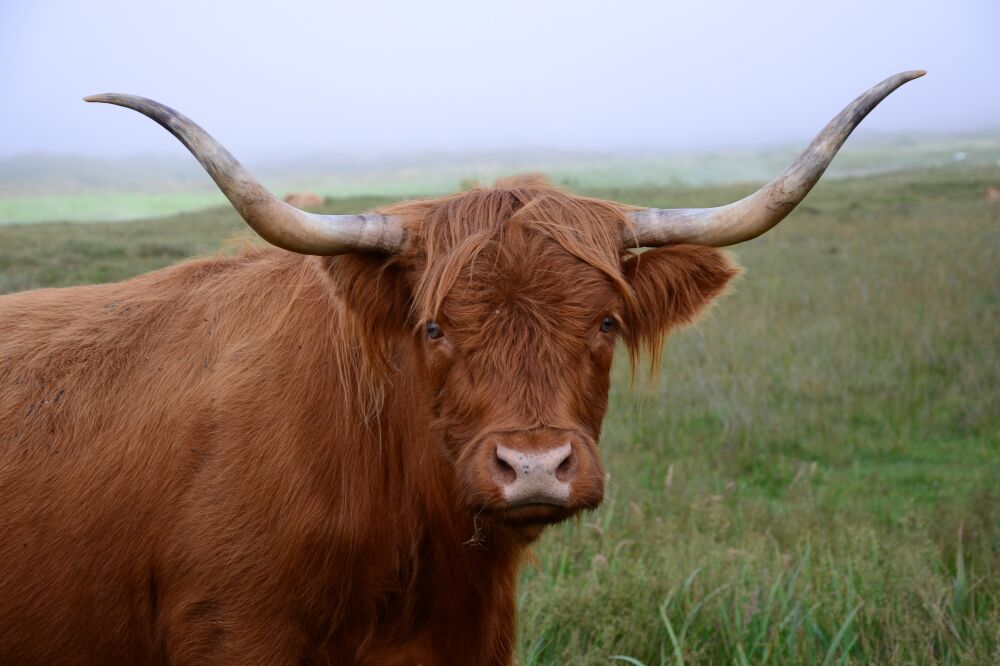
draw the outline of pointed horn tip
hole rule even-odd
[[[924,76],[927,74],[926,70],[912,70],[903,73],[907,78],[907,80],[913,80]]]
[[[110,102],[114,95],[110,93],[106,93],[104,94],[99,94],[87,96],[83,98],[83,101],[88,102]]]

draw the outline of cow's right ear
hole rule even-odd
[[[324,265],[334,285],[337,297],[341,299],[347,309],[365,331],[378,331],[387,337],[405,333],[412,327],[408,323],[412,299],[406,271],[398,258],[367,254],[348,254],[324,259]]]

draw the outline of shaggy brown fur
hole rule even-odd
[[[515,579],[525,548],[545,525],[597,504],[604,487],[596,444],[605,410],[614,341],[620,335],[632,352],[645,345],[656,354],[669,328],[694,318],[737,272],[720,251],[678,245],[631,256],[618,248],[626,207],[572,196],[530,179],[394,208],[409,221],[411,244],[401,256],[305,257],[274,249],[247,252],[243,257],[196,260],[116,284],[28,292],[0,298],[0,664],[188,663],[309,664],[510,664],[515,636]],[[569,507],[560,511],[507,511],[486,469],[487,434],[530,442],[552,431],[571,437],[581,465]],[[431,339],[424,330],[435,319],[445,335]],[[610,332],[600,330],[608,314],[617,322]]]

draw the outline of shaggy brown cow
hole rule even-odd
[[[781,178],[743,201],[718,209],[648,210],[573,196],[532,179],[357,216],[321,216],[300,212],[268,195],[213,139],[184,117],[150,100],[113,94],[94,99],[136,108],[164,125],[191,149],[249,223],[280,249],[252,250],[238,257],[199,259],[116,284],[27,292],[0,301],[0,664],[220,663],[231,664],[509,664],[515,642],[515,577],[528,545],[547,526],[600,503],[604,475],[597,448],[616,340],[657,353],[668,330],[695,317],[738,271],[716,247],[745,240],[773,226],[805,195],[853,127],[888,93],[919,72],[890,78],[849,105]],[[635,245],[662,247],[640,254],[627,251]]]

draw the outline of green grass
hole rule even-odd
[[[747,274],[700,325],[671,337],[660,373],[631,380],[623,354],[618,360],[602,445],[609,475],[606,501],[598,511],[548,531],[520,582],[520,659],[523,664],[983,664],[1000,663],[1000,206],[983,201],[986,186],[1000,186],[996,168],[911,172],[823,183],[781,228],[734,250]],[[0,291],[117,279],[215,249],[221,240],[244,232],[234,213],[220,209],[145,222],[108,225],[0,226]],[[708,205],[734,199],[751,187],[594,191],[590,193],[651,205]],[[330,211],[370,207],[377,199],[339,201]]]

